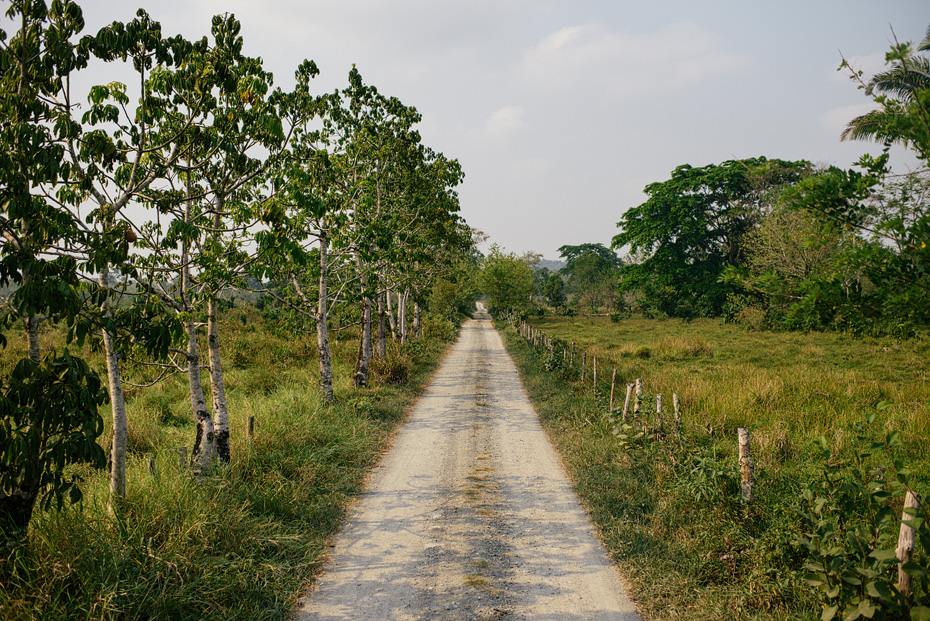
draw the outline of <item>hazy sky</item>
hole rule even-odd
[[[165,33],[197,38],[209,33],[211,15],[230,11],[240,19],[247,53],[262,57],[280,85],[290,87],[295,66],[304,58],[315,59],[321,70],[319,92],[342,87],[353,62],[366,81],[423,113],[420,129],[425,143],[462,163],[466,178],[460,192],[463,218],[509,250],[541,252],[546,258],[557,258],[560,244],[609,243],[624,210],[645,201],[644,185],[665,179],[681,163],[701,166],[730,159],[760,156],[849,166],[862,152],[879,150],[868,143],[841,143],[838,136],[848,120],[870,108],[866,97],[837,68],[842,54],[869,73],[880,70],[893,35],[902,41],[921,41],[930,23],[930,5],[924,0],[639,1],[577,0],[144,0],[79,0],[89,33],[114,20],[130,20],[140,5],[162,24]]]

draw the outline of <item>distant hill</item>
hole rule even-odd
[[[535,267],[535,269],[539,269],[546,268],[551,271],[558,271],[562,269],[566,264],[564,261],[558,260],[540,259],[538,263]]]

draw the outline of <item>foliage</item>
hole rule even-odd
[[[596,392],[576,374],[555,377],[544,369],[547,352],[534,349],[508,329],[505,339],[538,412],[613,556],[620,560],[631,583],[631,592],[645,615],[657,618],[811,619],[819,617],[829,604],[828,589],[809,585],[811,566],[828,562],[855,572],[840,589],[848,595],[870,580],[862,575],[877,568],[879,555],[846,534],[862,527],[869,542],[876,509],[888,514],[880,548],[888,552],[900,524],[901,472],[912,489],[925,490],[928,474],[926,407],[930,394],[921,376],[927,370],[926,343],[861,340],[831,333],[746,333],[714,320],[679,322],[643,320],[576,322],[549,316],[531,323],[559,342],[570,341],[598,357],[599,368],[616,367],[618,387],[642,377],[648,392],[642,398],[642,415],[622,421],[617,403],[613,415],[606,414],[609,385],[601,378]],[[751,428],[756,484],[754,504],[740,504],[735,429],[747,425]],[[666,414],[663,427],[654,414],[654,393],[668,394],[680,392],[683,427],[679,438]],[[921,606],[928,590],[923,581],[927,543],[919,542],[912,570],[917,588],[913,605]],[[804,545],[822,519],[834,528],[815,551]],[[897,566],[885,556],[882,567],[890,572],[873,579],[893,586]],[[858,423],[864,412],[874,412],[881,409],[870,429]],[[874,618],[908,618],[888,610],[875,612]],[[652,354],[648,359],[635,356],[637,347],[650,347]],[[882,448],[873,448],[871,437],[876,432],[883,435]],[[857,603],[844,613],[856,619]],[[924,530],[919,514],[911,523]]]
[[[807,163],[760,158],[733,160],[700,168],[684,165],[677,167],[669,180],[650,184],[644,189],[650,198],[644,203],[627,211],[618,226],[622,231],[612,239],[612,248],[629,247],[630,253],[646,255],[643,261],[622,266],[620,292],[643,291],[647,304],[670,316],[719,316],[731,286],[718,280],[726,267],[740,265],[745,259],[745,237],[758,220],[760,208],[767,202],[772,189],[796,182],[808,167]]]
[[[242,440],[229,465],[198,481],[178,464],[177,446],[188,445],[189,403],[184,378],[175,376],[155,387],[134,390],[126,399],[131,428],[137,435],[134,446],[147,447],[145,455],[130,455],[127,497],[116,514],[109,512],[107,476],[76,464],[66,469],[67,476],[84,475],[82,503],[36,515],[30,527],[30,545],[14,558],[0,558],[0,619],[78,619],[130,618],[211,619],[289,619],[327,551],[327,543],[342,521],[346,507],[361,493],[366,472],[383,453],[395,428],[430,378],[447,343],[423,338],[401,354],[410,365],[407,382],[357,390],[350,383],[353,332],[335,351],[337,403],[325,404],[318,392],[306,388],[315,382],[313,339],[290,332],[277,334],[275,325],[247,306],[223,321],[224,355],[231,359],[234,348],[247,348],[251,360],[227,373],[233,436]],[[125,371],[135,381],[152,372],[149,368],[131,367]],[[255,416],[255,437],[246,443],[246,415]],[[92,367],[102,367],[100,355],[87,351]],[[96,418],[105,430],[99,442],[106,444],[109,423]],[[10,349],[22,350],[21,338],[11,339]],[[147,457],[153,457],[157,477],[150,474]],[[53,331],[48,338],[62,343],[64,335]],[[0,359],[4,365],[14,352],[7,348]]]
[[[73,503],[81,500],[82,494],[78,484],[82,475],[71,466],[85,463],[100,469],[106,465],[106,456],[97,441],[103,430],[103,423],[97,408],[106,401],[106,393],[97,375],[82,359],[73,357],[67,350],[58,355],[50,356],[38,364],[29,359],[20,360],[2,386],[0,397],[0,446],[4,446],[0,462],[0,539],[18,541],[24,536],[33,511],[29,496],[23,497],[19,491],[26,491],[46,509],[53,505],[61,508],[66,498]]]
[[[493,244],[482,262],[479,280],[481,290],[488,298],[490,312],[506,310],[521,310],[529,307],[533,290],[533,273],[525,257],[520,257],[513,253],[507,253],[498,244]]]
[[[545,281],[544,290],[544,294],[550,306],[556,307],[563,306],[566,301],[566,297],[564,289],[564,282],[561,276],[552,272]]]
[[[897,619],[909,616],[914,619],[930,619],[930,592],[927,588],[930,570],[930,535],[923,508],[903,518],[916,529],[918,548],[914,558],[904,569],[917,579],[918,588],[913,598],[908,598],[898,590],[898,560],[895,549],[901,517],[896,507],[910,483],[910,473],[894,450],[903,448],[900,432],[890,431],[882,441],[874,441],[865,427],[875,419],[872,412],[855,430],[856,445],[851,463],[836,460],[825,437],[818,441],[823,460],[819,475],[804,492],[802,510],[806,531],[798,541],[811,555],[804,567],[807,571],[806,582],[817,591],[824,606],[821,619]],[[879,459],[889,459],[892,463],[876,463],[871,459],[876,452]]]
[[[595,243],[574,246],[565,245],[559,248],[560,254],[567,264],[561,271],[568,279],[568,287],[575,295],[577,302],[595,313],[604,305],[615,308],[619,299],[617,292],[617,272],[620,262],[614,251]]]

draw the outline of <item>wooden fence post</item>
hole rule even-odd
[[[915,543],[915,530],[910,526],[905,524],[905,520],[910,520],[915,517],[907,514],[907,509],[918,509],[920,505],[920,496],[909,489],[905,497],[904,508],[896,553],[899,561],[898,570],[898,586],[900,593],[909,599],[913,594],[913,577],[903,571],[903,565],[911,560]]]
[[[574,365],[575,351],[575,344],[574,340],[571,344],[570,357],[570,365],[572,366]]]
[[[593,358],[593,371],[592,384],[594,393],[596,393],[597,387],[597,358],[595,355]]]
[[[739,463],[741,475],[741,501],[747,505],[752,503],[754,494],[754,467],[751,456],[749,429],[741,426],[738,430]]]
[[[680,403],[680,398],[678,393],[673,393],[673,403],[675,424],[676,436],[680,437],[681,433],[681,426]]]
[[[634,390],[635,384],[631,383],[626,383],[626,395],[623,410],[622,418],[625,423],[628,417],[629,407],[632,395]]]
[[[635,380],[635,390],[634,413],[635,415],[639,415],[641,411],[641,399],[643,391],[643,381],[640,377]]]
[[[585,349],[582,353],[581,376],[581,382],[584,383],[586,378],[586,358],[587,354]]]
[[[617,369],[614,367],[612,375],[610,395],[609,408],[610,413],[612,414],[614,410],[614,398],[616,379]]]

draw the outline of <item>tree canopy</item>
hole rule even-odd
[[[644,189],[649,199],[644,203],[627,211],[617,226],[622,230],[611,240],[614,249],[627,247],[631,253],[646,257],[639,263],[631,263],[622,268],[620,289],[624,291],[642,291],[649,302],[670,315],[695,313],[712,316],[719,313],[731,287],[718,281],[726,265],[737,265],[745,259],[744,238],[758,220],[760,209],[774,188],[798,181],[810,165],[803,161],[785,161],[760,157],[726,162],[696,168],[687,164],[676,167],[669,180],[650,184]]]

